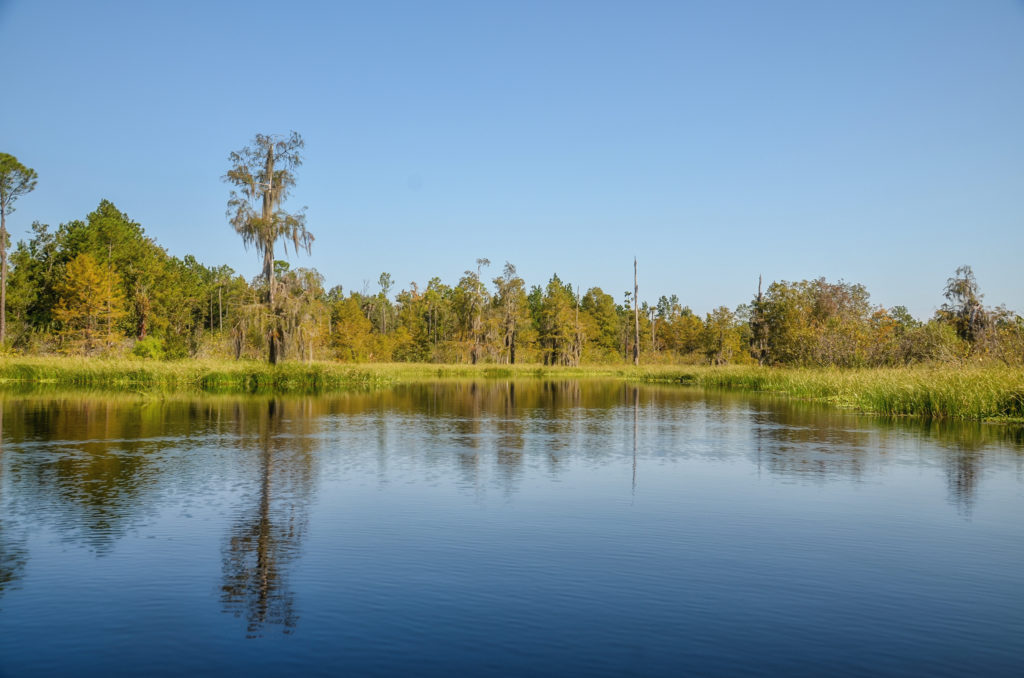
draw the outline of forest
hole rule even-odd
[[[456,282],[435,278],[397,290],[390,273],[381,272],[376,290],[325,289],[323,275],[314,269],[294,268],[276,256],[275,245],[309,250],[313,242],[302,213],[287,213],[281,208],[301,160],[302,138],[296,132],[285,138],[257,135],[249,146],[230,155],[225,181],[233,186],[228,203],[228,222],[262,258],[262,273],[249,280],[226,266],[205,266],[194,255],[172,256],[136,222],[106,199],[82,219],[51,226],[33,222],[30,236],[8,251],[6,223],[0,225],[3,242],[3,308],[0,336],[4,351],[28,355],[136,356],[151,359],[218,358],[309,361],[534,364],[567,366],[625,364],[740,364],[859,367],[929,364],[1024,365],[1024,317],[1004,307],[986,308],[971,267],[963,266],[935,290],[945,300],[932,319],[916,319],[902,306],[887,308],[872,304],[864,285],[826,280],[776,281],[752,291],[750,300],[734,308],[721,306],[700,318],[676,294],[643,301],[635,288],[618,299],[596,286],[582,291],[553,274],[545,284],[527,284],[511,262],[494,268],[487,258],[476,259]],[[34,188],[36,174],[8,154],[0,154],[0,214],[6,219],[14,200]]]

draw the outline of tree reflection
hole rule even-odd
[[[268,625],[280,626],[285,633],[290,633],[297,624],[293,592],[288,583],[288,570],[298,556],[308,520],[308,500],[311,492],[312,476],[309,431],[295,431],[293,437],[285,429],[284,403],[271,399],[252,424],[243,416],[238,421],[245,430],[255,423],[259,452],[257,466],[259,480],[254,499],[233,524],[223,556],[223,579],[221,601],[226,611],[246,620],[248,637],[258,637]],[[315,417],[305,411],[308,402],[289,403],[296,411],[292,421],[300,427],[308,426]],[[244,441],[248,431],[243,430],[241,437]]]
[[[986,453],[1000,444],[1004,444],[1021,448],[1021,437],[1024,427],[1000,425],[991,425],[975,422],[961,422],[933,420],[918,423],[921,439],[938,442],[943,448],[943,468],[945,472],[949,502],[957,507],[958,511],[965,516],[971,516],[986,463]]]
[[[4,592],[16,585],[23,575],[28,557],[28,553],[24,545],[24,541],[14,538],[14,533],[8,521],[0,519],[0,599],[2,599]]]
[[[159,481],[161,452],[174,444],[169,439],[164,404],[158,401],[141,401],[137,398],[100,399],[81,395],[57,395],[44,398],[16,398],[7,402],[8,426],[6,437],[20,443],[46,442],[45,446],[17,446],[17,452],[5,461],[10,494],[14,498],[21,513],[49,521],[66,538],[83,543],[100,554],[105,554],[149,510]]]
[[[948,454],[945,459],[945,467],[950,501],[957,506],[959,511],[965,515],[971,515],[980,478],[982,461],[980,453],[968,450],[961,450],[954,453]]]
[[[13,536],[14,532],[9,521],[5,517],[7,513],[6,507],[0,506],[3,510],[3,515],[0,515],[0,597],[22,577],[27,560],[27,553],[22,540],[16,540]],[[4,497],[4,468],[5,464],[3,446],[3,417],[5,402],[0,398],[0,498]]]
[[[0,522],[0,599],[5,591],[13,586],[22,576],[25,572],[25,565],[29,558],[29,554],[22,545],[17,544],[12,540],[8,539],[6,525]]]
[[[750,422],[752,433],[756,439],[750,453],[758,467],[774,475],[822,482],[832,479],[861,479],[870,463],[877,460],[874,454],[878,443],[875,430],[856,426],[849,413],[789,402],[781,402],[754,413]]]
[[[496,444],[497,448],[496,463],[507,492],[511,493],[521,475],[524,460],[525,442],[526,437],[523,422],[517,411],[517,402],[516,385],[512,382],[506,382],[493,387],[496,413],[495,422]]]
[[[769,475],[800,483],[871,482],[899,463],[928,466],[950,506],[970,515],[987,474],[1011,464],[1024,469],[1024,427],[857,416],[834,408],[772,397],[614,382],[479,380],[404,384],[389,390],[341,393],[312,398],[219,397],[186,395],[150,398],[72,393],[23,394],[0,404],[0,547],[0,595],[21,579],[30,556],[25,526],[42,524],[104,556],[123,538],[184,494],[193,499],[213,490],[231,493],[210,479],[246,478],[250,491],[218,530],[222,546],[208,554],[222,565],[221,608],[242,619],[253,637],[272,627],[289,633],[299,621],[288,575],[300,555],[314,482],[315,448],[329,439],[328,457],[355,473],[375,472],[380,481],[417,479],[483,494],[497,488],[511,497],[546,471],[549,477],[614,464],[624,491],[632,445],[632,493],[637,494],[640,465],[649,479],[671,464],[699,456],[716,462],[746,458]]]
[[[637,484],[637,459],[638,437],[639,411],[639,390],[635,385],[632,389],[633,413],[633,437],[632,460],[632,494],[635,496]]]

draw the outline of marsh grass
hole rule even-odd
[[[915,416],[980,420],[995,419],[1024,421],[1024,370],[1003,368],[943,368],[926,368],[843,370],[839,369],[709,368],[682,375],[680,381],[707,388],[723,388],[776,393],[798,398],[825,402],[831,405],[890,416]]]
[[[535,365],[481,365],[296,363],[290,362],[275,366],[253,361],[189,361],[167,362],[125,359],[113,360],[61,357],[0,357],[0,384],[12,387],[42,384],[122,391],[196,391],[212,393],[255,393],[312,394],[343,390],[379,388],[405,382],[446,379],[567,379],[600,378],[646,383],[675,383],[711,389],[725,389],[773,393],[881,415],[980,420],[1024,421],[1024,370],[1005,368],[923,368],[843,370],[742,367],[663,366],[639,367],[546,367]]]

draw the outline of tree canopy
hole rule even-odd
[[[303,138],[294,132],[287,136],[256,135],[248,146],[230,154],[225,181],[231,185],[227,214],[228,223],[261,258],[260,273],[248,280],[224,265],[207,265],[191,254],[172,256],[138,223],[108,200],[101,200],[94,211],[53,228],[37,221],[11,254],[8,280],[6,247],[2,248],[4,279],[0,333],[8,332],[8,348],[29,353],[128,354],[152,358],[223,357],[278,360],[400,361],[570,365],[605,363],[705,363],[852,367],[981,361],[1024,365],[1024,318],[1007,308],[987,308],[972,267],[962,265],[935,293],[946,301],[932,318],[916,319],[901,305],[886,308],[873,303],[863,284],[821,279],[759,283],[750,301],[699,315],[685,304],[685,290],[650,301],[642,299],[636,280],[620,301],[597,286],[586,289],[553,273],[545,284],[528,284],[510,261],[489,277],[490,260],[481,256],[453,283],[434,276],[423,284],[402,284],[388,271],[380,273],[376,290],[344,291],[339,285],[327,290],[322,272],[294,266],[276,256],[310,250],[313,240],[302,212],[283,209],[302,161]],[[0,153],[0,213],[9,215],[16,199],[35,187],[35,172]],[[628,260],[622,270],[622,282],[629,282]]]
[[[257,134],[249,145],[228,155],[231,166],[223,179],[233,186],[228,203],[227,215],[230,223],[241,237],[246,247],[253,246],[262,257],[267,317],[259,322],[266,327],[270,363],[276,363],[282,352],[286,336],[281,319],[282,310],[279,306],[276,292],[278,283],[274,270],[276,245],[279,241],[286,253],[290,241],[296,253],[302,249],[309,253],[314,237],[306,228],[304,211],[289,213],[280,208],[296,181],[294,172],[302,163],[301,153],[304,143],[300,135],[294,131],[287,137]]]
[[[37,172],[21,164],[15,156],[5,153],[0,153],[0,346],[6,342],[6,302],[8,267],[7,251],[9,244],[9,237],[6,225],[6,217],[15,210],[14,204],[19,197],[34,190],[37,182]]]

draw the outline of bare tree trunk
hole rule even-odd
[[[633,354],[634,365],[639,366],[639,326],[638,303],[637,261],[636,257],[634,257],[634,309],[635,331]]]
[[[652,355],[657,353],[656,336],[656,330],[657,318],[655,314],[656,310],[657,309],[651,308],[650,314],[651,330],[651,337],[652,343],[651,345]]]
[[[222,292],[222,288],[218,286],[218,330],[221,331],[223,330],[223,315]]]

